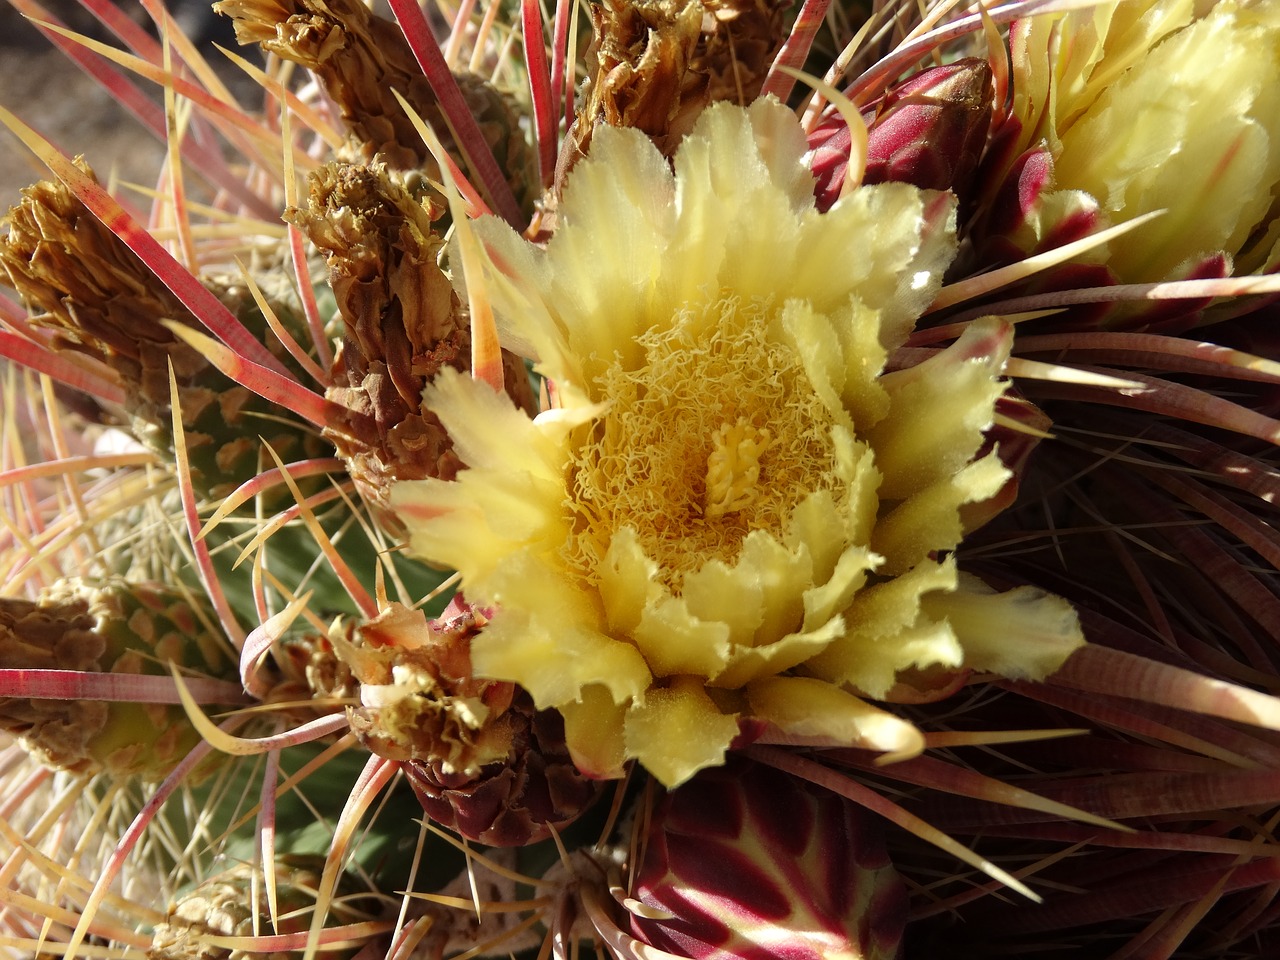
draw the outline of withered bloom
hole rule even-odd
[[[470,370],[471,338],[468,313],[437,261],[443,244],[432,225],[439,212],[428,197],[409,188],[407,180],[381,165],[365,166],[333,162],[311,175],[308,205],[286,214],[328,258],[330,283],[346,328],[327,391],[332,419],[324,434],[336,445],[362,495],[395,536],[404,532],[385,505],[389,484],[395,480],[452,477],[460,465],[436,416],[422,406],[422,388],[443,368]],[[532,409],[532,397],[523,361],[504,353],[507,393],[523,409]]]
[[[285,460],[318,455],[323,445],[313,430],[284,416],[279,407],[227,378],[202,353],[181,340],[165,323],[171,321],[202,331],[203,326],[119,236],[102,224],[64,183],[51,179],[26,188],[22,202],[8,212],[8,234],[0,245],[0,280],[17,290],[30,312],[33,325],[54,331],[54,347],[80,352],[110,367],[127,391],[122,417],[135,437],[169,461],[173,456],[170,368],[175,381],[193,478],[197,488],[213,497],[229,491],[259,470],[260,436]],[[90,167],[79,159],[78,166],[92,177]]]
[[[428,622],[424,614],[393,603],[372,621],[336,626],[331,636],[336,651],[360,682],[360,706],[349,708],[351,727],[373,753],[401,762],[425,810],[433,819],[479,842],[501,846],[522,845],[546,836],[550,824],[561,825],[574,819],[599,795],[600,785],[581,774],[570,759],[560,717],[554,712],[536,710],[529,695],[512,683],[476,678],[471,665],[471,643],[487,622],[483,615],[456,602],[441,620]]]
[[[235,948],[216,943],[212,938],[252,938],[271,930],[281,934],[306,932],[311,924],[324,865],[324,857],[301,855],[278,856],[275,868],[276,919],[268,915],[266,897],[255,896],[254,886],[261,890],[264,881],[250,864],[239,864],[202,882],[172,903],[164,923],[156,925],[151,945],[146,954],[149,960],[282,960],[295,954],[287,950],[266,951]],[[351,924],[378,916],[382,907],[379,897],[349,872],[341,876],[335,898],[327,905],[326,925]]]
[[[232,18],[240,43],[257,43],[266,51],[307,68],[315,74],[347,124],[357,156],[366,161],[376,157],[398,170],[435,169],[426,147],[393,91],[399,91],[455,155],[450,129],[435,94],[397,24],[374,13],[360,0],[221,0],[213,9]],[[528,196],[536,184],[533,153],[522,133],[515,113],[500,91],[475,74],[455,73],[464,100],[518,197]]]
[[[649,135],[664,155],[670,156],[702,110],[710,103],[723,100],[746,106],[759,95],[770,65],[787,35],[783,14],[791,6],[789,0],[608,0],[590,7],[594,36],[586,58],[589,84],[561,161],[562,171],[588,151],[593,131],[601,124],[636,128]]]
[[[44,592],[38,601],[0,597],[0,666],[9,669],[52,670],[138,675],[166,673],[170,663],[226,680],[236,677],[235,664],[208,627],[212,611],[197,608],[184,593],[158,584],[68,579]],[[0,697],[0,729],[21,738],[29,752],[50,766],[71,771],[160,780],[200,739],[180,706],[154,703]]]

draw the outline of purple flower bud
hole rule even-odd
[[[873,109],[863,114],[869,129],[868,162],[863,182],[871,184],[889,181],[906,182],[925,189],[952,190],[962,195],[970,182],[987,140],[992,114],[993,85],[991,69],[984,59],[966,58],[947,65],[924,70],[891,89]],[[850,143],[848,128],[833,109],[810,136],[820,208],[828,208],[835,200],[844,177]]]
[[[704,770],[657,803],[632,896],[647,908],[631,915],[631,933],[641,941],[680,957],[755,960],[784,957],[790,960],[835,960],[839,958],[891,958],[897,955],[905,918],[905,892],[887,857],[875,819],[842,797],[771,768],[734,757],[725,766]]]

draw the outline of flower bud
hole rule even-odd
[[[966,58],[950,64],[921,71],[887,92],[874,110],[863,115],[868,127],[868,160],[863,182],[869,184],[892,181],[910,183],[925,189],[952,190],[963,198],[986,143],[992,114],[993,85],[990,65],[980,58]],[[819,207],[825,208],[835,201],[844,178],[850,144],[848,128],[833,109],[811,134]]]
[[[644,908],[631,910],[631,934],[648,944],[678,957],[727,959],[784,956],[798,960],[887,960],[896,956],[903,932],[905,891],[890,863],[873,820],[846,799],[776,770],[734,756],[725,766],[704,770],[657,803],[631,896]]]
[[[1029,149],[1051,159],[1051,180],[1038,195],[1024,195],[1022,251],[1057,245],[1091,229],[1123,223],[1159,210],[1161,215],[1098,250],[1112,273],[1123,284],[1214,275],[1217,264],[1234,266],[1236,274],[1257,270],[1276,260],[1280,230],[1272,223],[1280,170],[1280,13],[1273,4],[1220,2],[1197,20],[1187,5],[1167,0],[1141,1],[1068,14],[1070,22],[1056,30],[1046,19],[1014,31],[1014,121]],[[1066,35],[1077,47],[1068,61],[1055,54]],[[1008,176],[1024,177],[1028,165],[1020,161]],[[1085,225],[1080,216],[1093,206],[1094,222]]]

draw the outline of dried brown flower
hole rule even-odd
[[[745,105],[758,97],[769,67],[786,37],[783,15],[790,0],[606,0],[590,7],[594,37],[587,55],[588,90],[561,158],[561,174],[588,149],[593,129],[600,124],[634,127],[648,134],[668,157],[708,103],[723,100]]]
[[[443,426],[421,403],[422,388],[443,368],[470,369],[471,337],[467,312],[437,261],[444,243],[432,228],[438,211],[422,189],[411,189],[412,177],[406,179],[378,164],[367,166],[333,162],[312,174],[307,207],[286,214],[328,258],[331,285],[346,328],[327,393],[333,418],[325,434],[335,443],[362,495],[394,536],[402,535],[402,527],[386,507],[385,498],[391,481],[455,475],[459,464]],[[507,392],[519,406],[532,410],[532,397],[523,361],[504,351]]]
[[[25,190],[22,202],[7,215],[8,234],[0,245],[0,280],[17,290],[31,313],[32,324],[54,332],[53,347],[78,351],[110,367],[127,391],[127,402],[120,415],[136,438],[170,461],[174,450],[170,396],[170,367],[175,378],[193,477],[199,489],[213,497],[225,493],[259,470],[260,435],[286,460],[318,455],[323,446],[314,431],[281,416],[280,409],[222,374],[203,354],[178,338],[164,323],[175,322],[200,330],[204,327],[119,236],[102,224],[64,183],[55,180],[38,182]],[[92,177],[89,165],[77,159],[78,166]]]
[[[235,677],[235,666],[206,627],[209,611],[198,611],[184,594],[162,585],[70,579],[48,589],[37,602],[15,598],[0,598],[0,666],[10,669],[59,670],[137,675],[165,673],[169,662],[225,677]],[[48,765],[73,771],[159,779],[200,740],[181,707],[154,703],[11,697],[0,699],[0,729],[22,738],[27,750]]]
[[[425,169],[434,177],[439,177],[426,147],[393,91],[399,92],[440,137],[455,158],[458,154],[437,97],[397,24],[373,13],[361,0],[221,0],[213,9],[232,18],[240,43],[259,43],[264,50],[306,67],[316,75],[348,126],[358,158],[368,161],[376,157],[397,170]],[[467,73],[455,73],[462,95],[517,196],[532,197],[531,189],[537,184],[534,158],[509,101],[483,78]]]
[[[264,952],[229,948],[210,943],[210,937],[255,937],[269,932],[302,933],[309,929],[323,870],[324,857],[289,855],[277,857],[275,880],[278,920],[275,924],[266,913],[266,898],[253,896],[254,867],[243,863],[207,880],[172,904],[165,922],[156,926],[147,960],[285,960],[298,955],[292,951]],[[336,896],[328,906],[328,925],[351,923],[379,915],[379,899],[350,873],[341,876]],[[261,910],[255,910],[252,904],[261,901]]]
[[[548,825],[571,822],[598,796],[600,785],[581,774],[573,764],[564,741],[562,720],[552,711],[536,711],[529,695],[512,683],[474,678],[469,645],[487,621],[481,613],[455,603],[451,617],[429,622],[423,613],[392,604],[374,620],[338,628],[333,635],[335,648],[361,682],[361,707],[349,709],[351,727],[372,752],[401,762],[426,812],[435,820],[478,842],[502,846],[522,845],[547,835]]]

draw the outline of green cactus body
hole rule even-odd
[[[159,584],[133,584],[119,579],[95,581],[73,579],[62,581],[35,601],[0,598],[0,661],[6,668],[69,670],[137,675],[166,675],[172,663],[187,673],[231,680],[237,676],[235,662],[211,629],[211,610],[199,608],[190,596]],[[105,772],[116,778],[136,777],[151,781],[162,779],[201,739],[180,706],[150,703],[11,698],[0,700],[0,728],[21,738],[31,751],[50,766],[92,774]]]
[[[275,886],[277,905],[276,924],[266,912],[266,897],[260,895],[261,911],[252,909],[253,868],[241,864],[206,880],[171,904],[165,923],[156,926],[147,960],[283,960],[298,954],[286,951],[231,949],[209,941],[211,937],[249,937],[305,933],[309,929],[324,865],[323,856],[284,855],[277,857]],[[381,906],[377,897],[348,873],[340,879],[327,919],[327,925],[354,923],[377,916]],[[352,950],[336,954],[325,952],[324,957],[349,956]]]

